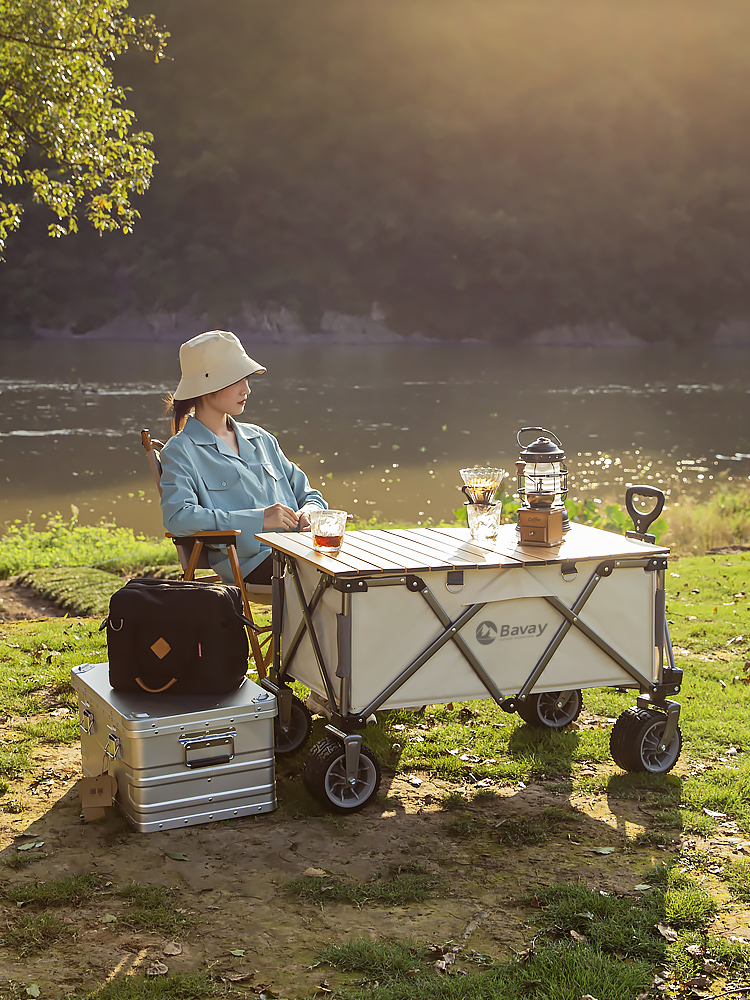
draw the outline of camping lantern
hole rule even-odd
[[[551,546],[561,543],[564,532],[570,528],[564,502],[568,490],[564,451],[558,438],[551,432],[540,427],[530,427],[519,430],[517,440],[521,452],[517,463],[517,491],[521,504],[518,513],[518,530],[522,543]],[[532,443],[524,447],[521,441],[521,435],[529,432],[544,432]]]

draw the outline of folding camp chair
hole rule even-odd
[[[240,588],[245,616],[250,623],[247,628],[252,655],[260,678],[265,677],[272,654],[272,626],[258,627],[254,622],[250,603],[271,605],[271,585],[246,584],[242,576],[236,545],[240,530],[225,531],[217,530],[208,530],[185,536],[177,536],[171,533],[165,533],[175,544],[182,569],[182,580],[194,580],[196,569],[211,569],[205,545],[221,545],[226,546],[235,584]],[[151,437],[149,430],[141,430],[142,445],[146,451],[150,468],[160,495],[162,491],[161,482],[162,469],[160,455],[164,443]],[[220,578],[214,574],[199,576],[199,581],[214,582]]]

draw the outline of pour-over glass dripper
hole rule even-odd
[[[461,489],[473,504],[487,504],[492,503],[495,494],[502,480],[507,476],[507,472],[501,468],[483,467],[461,468],[460,473],[465,485]]]

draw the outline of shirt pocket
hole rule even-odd
[[[239,470],[235,469],[226,469],[228,470],[214,471],[203,475],[203,477],[206,488],[210,493],[223,494],[235,487],[238,483],[240,478]]]
[[[262,465],[265,474],[269,477],[275,482],[280,478],[280,472],[276,469],[268,462],[263,462]]]

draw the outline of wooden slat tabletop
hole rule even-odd
[[[496,543],[472,543],[467,527],[347,530],[340,553],[335,556],[314,553],[311,532],[269,532],[256,535],[259,540],[330,575],[339,577],[368,576],[384,573],[420,572],[482,568],[506,568],[560,563],[564,561],[595,560],[616,557],[637,557],[669,554],[668,549],[583,525],[572,524],[562,543],[553,547],[520,545],[514,524],[500,526]]]

